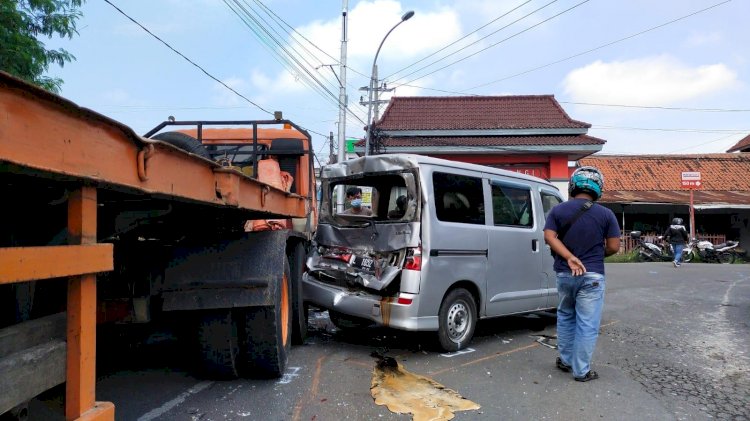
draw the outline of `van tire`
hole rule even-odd
[[[477,307],[473,296],[466,289],[460,288],[456,288],[447,294],[440,307],[438,337],[441,346],[445,351],[452,352],[457,351],[465,347],[472,339],[477,323]]]

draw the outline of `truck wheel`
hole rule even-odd
[[[207,159],[212,159],[209,153],[202,143],[195,138],[186,134],[179,132],[163,132],[152,137],[152,139],[160,140],[166,143],[168,143],[187,152],[195,154]]]
[[[307,335],[308,315],[307,307],[304,303],[302,288],[302,278],[305,268],[306,252],[302,243],[296,243],[288,257],[290,270],[291,291],[292,299],[292,313],[293,317],[292,324],[292,343],[296,345],[303,344]]]
[[[292,306],[291,287],[288,263],[285,258],[283,277],[278,287],[274,289],[274,306],[249,307],[244,310],[245,322],[245,333],[244,366],[241,374],[245,377],[260,377],[273,378],[280,377],[285,370],[292,341]]]
[[[223,379],[236,378],[238,374],[238,366],[240,351],[237,324],[232,315],[232,311],[228,309],[221,309],[202,312],[199,317],[198,328],[198,338],[201,356],[202,372],[206,377]]]
[[[472,339],[477,322],[477,315],[476,304],[472,295],[466,290],[462,288],[458,288],[449,292],[441,305],[439,312],[439,325],[438,336],[441,347],[446,351],[452,352],[457,351],[465,347]]]

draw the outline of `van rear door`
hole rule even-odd
[[[535,206],[534,193],[529,185],[491,177],[490,184],[492,224],[488,228],[489,233],[487,295],[487,315],[492,316],[529,311],[545,307],[547,299],[542,290],[547,287],[542,271],[542,251],[544,247],[542,228],[534,217]]]

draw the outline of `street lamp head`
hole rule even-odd
[[[401,20],[404,21],[408,20],[409,19],[414,16],[415,12],[411,10],[409,11],[408,11],[402,16]]]

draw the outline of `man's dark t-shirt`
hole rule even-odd
[[[680,225],[671,225],[664,234],[664,237],[668,239],[671,244],[684,244],[688,241],[689,237],[686,230],[684,226]]]
[[[595,203],[590,209],[584,212],[570,228],[564,238],[563,243],[574,255],[580,259],[588,272],[604,274],[605,240],[611,238],[620,237],[620,229],[614,213],[609,209]],[[556,206],[551,210],[546,220],[544,229],[559,232],[567,222],[573,219],[586,201],[586,199],[571,199]],[[553,269],[557,272],[571,272],[567,261],[556,255]]]

